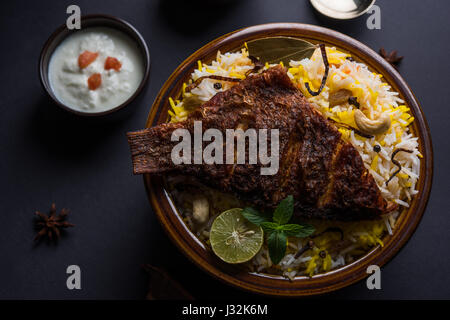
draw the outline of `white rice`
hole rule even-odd
[[[387,83],[383,82],[381,76],[370,71],[364,64],[346,59],[349,55],[327,46],[327,54],[330,65],[329,75],[323,91],[316,97],[310,96],[305,87],[305,82],[309,82],[313,89],[318,87],[324,73],[324,66],[319,49],[310,58],[299,61],[291,61],[288,67],[288,75],[309,100],[324,116],[355,127],[353,116],[355,108],[347,103],[329,108],[328,99],[330,92],[344,88],[352,91],[365,113],[374,118],[382,112],[391,115],[391,127],[388,132],[369,139],[360,137],[351,130],[339,128],[344,140],[350,141],[360,154],[365,166],[374,178],[384,198],[407,208],[412,198],[417,192],[416,188],[420,171],[420,155],[418,140],[409,129],[409,124],[415,119],[408,113],[409,109],[401,98]],[[337,253],[328,254],[327,238],[323,238],[323,248],[308,251],[295,260],[294,255],[305,243],[305,239],[289,239],[288,253],[276,268],[288,278],[306,274],[310,276],[318,272],[337,268],[355,260],[361,250],[368,250],[371,246],[382,243],[381,238],[384,232],[392,235],[399,212],[395,211],[377,222],[343,223],[313,222],[318,231],[330,225],[339,225],[345,232],[345,240],[351,243]],[[198,68],[193,72],[191,81],[210,74],[244,79],[247,71],[254,67],[245,48],[239,52],[222,54],[218,51],[216,59],[210,64],[198,63]],[[221,82],[223,88],[215,90],[214,85],[217,80],[205,79],[190,93],[183,93],[184,98],[194,95],[203,101],[208,101],[218,92],[229,89],[235,83]],[[268,248],[264,247],[247,266],[252,270],[258,272],[266,271],[274,267],[269,259]],[[183,101],[169,99],[173,109],[169,112],[172,123],[185,120],[189,112],[183,108]],[[223,210],[237,206],[235,201],[227,205],[226,201],[217,206],[218,198],[222,197],[220,192],[208,191],[210,203],[215,203],[217,212],[211,215],[210,222]],[[386,186],[386,182],[397,169],[390,159],[396,148],[403,148],[414,151],[412,153],[400,152],[395,156],[403,168]],[[194,229],[195,226],[190,218],[189,200],[185,196],[181,201],[186,222]],[[318,258],[320,249],[326,250],[327,259]],[[207,241],[208,236],[203,233],[207,228],[196,234]],[[377,154],[374,150],[374,145],[379,145],[381,149]],[[266,69],[274,65],[265,65]]]

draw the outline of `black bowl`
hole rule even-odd
[[[71,30],[67,29],[66,24],[62,25],[56,29],[46,42],[41,52],[39,60],[39,70],[41,83],[44,88],[52,100],[59,106],[65,110],[77,115],[91,117],[105,116],[125,108],[141,93],[148,79],[150,70],[150,56],[148,48],[145,41],[139,32],[129,23],[119,18],[112,16],[100,14],[81,16],[81,30],[93,27],[107,27],[115,29],[124,33],[136,42],[141,52],[144,64],[144,75],[139,86],[133,94],[123,103],[109,110],[98,112],[85,112],[73,109],[65,104],[56,97],[49,83],[48,68],[50,59],[54,51],[65,38],[79,30]]]

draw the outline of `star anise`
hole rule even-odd
[[[395,67],[396,65],[400,63],[403,58],[403,56],[397,56],[398,53],[396,49],[388,54],[384,48],[382,48],[379,50],[379,54],[388,62]]]
[[[35,224],[39,231],[34,239],[36,241],[45,236],[51,241],[56,241],[60,239],[61,233],[61,229],[64,228],[73,227],[74,225],[66,221],[65,221],[69,212],[67,209],[62,209],[59,215],[56,214],[56,208],[55,203],[52,203],[50,210],[48,215],[38,211],[37,210],[35,214],[37,218]]]

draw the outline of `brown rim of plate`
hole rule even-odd
[[[183,221],[164,186],[164,177],[144,175],[144,181],[150,201],[161,224],[171,239],[186,256],[203,270],[230,285],[256,293],[277,296],[302,296],[320,294],[336,290],[356,282],[368,276],[366,270],[369,265],[383,266],[394,256],[409,239],[415,230],[424,212],[431,189],[433,170],[433,153],[429,128],[417,100],[406,83],[395,69],[373,50],[344,34],[325,28],[311,25],[292,23],[275,23],[254,26],[235,31],[218,38],[205,45],[190,56],[173,72],[158,94],[150,111],[146,125],[148,127],[167,121],[168,97],[176,97],[180,94],[183,82],[187,80],[197,65],[197,60],[208,61],[215,59],[216,51],[227,52],[241,48],[244,42],[257,38],[273,36],[289,36],[298,37],[314,43],[319,42],[334,46],[350,54],[358,61],[364,62],[372,70],[383,75],[386,81],[399,93],[411,110],[415,119],[411,129],[419,139],[419,149],[424,157],[421,162],[420,177],[417,187],[418,193],[414,198],[409,209],[403,211],[397,221],[393,236],[386,235],[383,239],[384,246],[376,246],[359,259],[338,269],[310,277],[300,276],[291,281],[281,276],[265,274],[250,273],[238,267],[221,262],[189,229]]]
[[[120,18],[114,16],[103,14],[89,14],[81,17],[81,30],[93,27],[106,27],[114,29],[123,33],[136,42],[141,52],[144,70],[142,79],[138,87],[132,95],[125,101],[121,104],[111,109],[99,112],[84,112],[71,108],[58,99],[54,94],[49,82],[48,75],[48,66],[51,56],[58,45],[71,34],[78,31],[72,31],[67,29],[66,24],[61,25],[53,32],[45,43],[40,53],[38,65],[41,85],[50,97],[58,106],[67,111],[80,116],[93,117],[108,115],[124,108],[136,99],[138,95],[142,92],[147,82],[149,77],[151,61],[149,51],[146,42],[140,33],[128,22]],[[99,23],[100,20],[107,22],[106,24]],[[89,24],[84,28],[83,24]],[[56,45],[53,41],[57,41]]]

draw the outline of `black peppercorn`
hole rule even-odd
[[[355,107],[359,109],[360,105],[359,102],[358,102],[356,97],[351,97],[348,99],[348,103],[355,106]]]
[[[214,89],[219,90],[222,88],[222,84],[218,82],[217,82],[215,83],[214,84]]]
[[[380,145],[376,144],[378,145],[376,145],[373,147],[373,151],[377,153],[381,151],[381,149]]]
[[[323,250],[319,252],[320,259],[321,258],[323,259],[326,258],[326,252]]]

